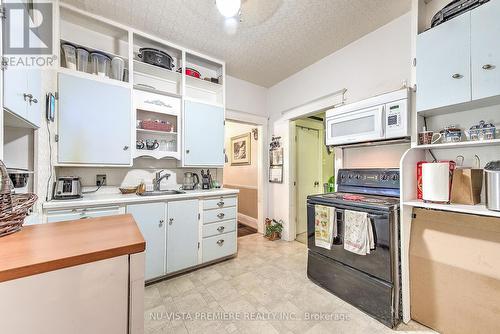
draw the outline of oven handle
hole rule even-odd
[[[368,217],[370,219],[376,219],[386,217],[386,215],[373,215],[369,214]]]

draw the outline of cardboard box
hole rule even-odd
[[[500,218],[487,217],[422,209],[414,209],[414,218],[412,224],[410,244],[410,270],[411,316],[414,320],[442,333],[500,333]]]

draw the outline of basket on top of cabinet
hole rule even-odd
[[[231,256],[237,252],[237,196],[220,196],[204,200],[203,208],[202,245],[202,262],[205,263],[221,258]]]

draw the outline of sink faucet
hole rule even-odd
[[[155,178],[153,180],[153,190],[155,191],[159,191],[160,189],[160,184],[163,179],[167,179],[172,175],[167,173],[163,175],[161,175],[164,170],[159,170],[161,171],[157,171],[156,174]]]

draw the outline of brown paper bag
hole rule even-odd
[[[456,168],[453,173],[451,195],[451,203],[456,204],[462,204],[475,205],[481,203],[481,195],[483,180],[483,169],[461,168]]]

